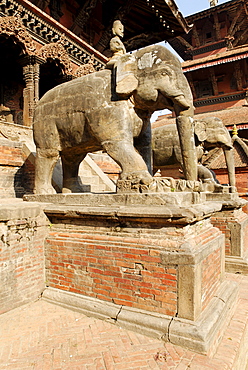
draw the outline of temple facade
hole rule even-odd
[[[195,112],[196,119],[203,119],[210,116],[220,118],[231,134],[235,126],[235,134],[233,140],[235,152],[235,160],[237,187],[240,194],[246,195],[248,191],[248,164],[247,149],[248,127],[248,33],[247,4],[242,0],[233,0],[218,5],[216,1],[208,9],[186,17],[187,22],[191,28],[189,32],[169,40],[169,42],[183,60],[182,65],[183,70],[190,84],[194,100]],[[216,148],[206,155],[204,164],[215,172],[220,183],[228,183],[224,154],[220,148]],[[160,126],[174,122],[173,114],[162,116],[154,123],[154,127]],[[162,175],[180,175],[178,168],[162,170]]]

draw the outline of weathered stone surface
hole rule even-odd
[[[104,193],[94,194],[90,193],[80,194],[63,194],[25,195],[23,199],[26,201],[34,201],[46,203],[51,203],[72,205],[74,204],[92,206],[109,206],[113,205],[128,206],[136,205],[151,206],[158,206],[162,205],[173,206],[188,206],[194,204],[204,203],[206,200],[206,193],[180,192],[179,193],[173,192],[171,193],[155,193],[143,194],[139,193],[135,194],[111,193]],[[217,203],[221,202],[221,198],[218,198]]]
[[[101,300],[81,295],[52,288],[46,288],[43,294],[43,299],[49,302],[58,304],[58,305],[81,312],[88,316],[92,316],[109,321],[129,330],[133,330],[152,337],[158,338],[197,352],[206,354],[220,337],[225,327],[225,320],[229,318],[230,312],[236,299],[236,283],[223,283],[222,285],[204,313],[195,321],[187,320],[149,312],[144,310],[118,305],[108,302],[103,303]]]
[[[1,209],[0,210],[0,221],[16,220],[26,218],[34,218],[40,215],[42,210],[42,207],[37,203],[26,203],[18,202],[18,206],[12,204],[14,203],[12,202],[8,204],[4,203],[0,205]]]
[[[215,183],[215,180],[211,171],[201,165],[200,162],[205,150],[209,145],[223,148],[224,153],[229,152],[226,156],[226,161],[228,172],[230,186],[235,187],[235,173],[232,141],[229,133],[220,119],[213,117],[209,117],[204,120],[194,119],[194,129],[197,155],[199,163],[198,164],[198,176],[204,183]],[[164,166],[177,163],[182,165],[182,156],[177,128],[175,124],[172,124],[152,129],[152,140],[153,162],[154,171],[155,171]]]
[[[183,164],[186,180],[195,181],[197,176],[196,157],[192,128],[193,102],[191,92],[187,81],[182,72],[180,63],[176,57],[165,48],[159,45],[153,45],[139,50],[135,53],[120,56],[112,70],[107,69],[84,76],[57,86],[49,91],[41,98],[36,107],[34,121],[34,137],[37,148],[35,190],[37,194],[55,193],[51,183],[52,172],[58,158],[61,154],[63,169],[63,192],[81,192],[81,188],[78,178],[78,166],[88,152],[104,150],[122,167],[121,179],[146,185],[152,182],[152,178],[148,170],[151,171],[151,137],[150,116],[155,110],[167,108],[175,111],[177,118],[179,134],[182,150]]]

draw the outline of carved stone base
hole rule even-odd
[[[50,222],[50,226],[45,242],[46,280],[49,287],[43,294],[43,298],[72,309],[77,309],[87,314],[111,321],[129,329],[153,336],[201,353],[212,351],[222,334],[236,296],[234,284],[225,282],[224,267],[224,235],[210,223],[210,216],[213,212],[221,209],[222,204],[218,202],[206,203],[196,200],[193,192],[183,193],[166,194],[117,194],[105,196],[101,194],[88,194],[61,196],[64,202],[70,200],[74,203],[52,204],[44,204],[44,211]],[[84,199],[84,204],[76,203],[77,197]],[[165,202],[170,199],[174,204]],[[54,195],[58,200],[60,195]]]
[[[163,340],[203,354],[209,354],[213,353],[221,339],[221,335],[229,319],[236,300],[236,283],[224,282],[202,315],[195,321],[187,320],[163,315],[112,303],[74,293],[52,288],[47,288],[43,293],[42,298],[47,301],[54,304],[83,313],[83,314],[105,320],[124,328],[138,332],[142,334]]]
[[[130,180],[117,180],[117,193],[152,193],[159,192],[157,193],[176,192],[208,192],[225,194],[232,193],[236,190],[232,188],[234,187],[220,185],[216,183],[212,182],[190,181],[191,180],[176,179],[169,177],[154,177],[152,183],[148,185],[138,183],[134,183]]]

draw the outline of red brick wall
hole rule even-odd
[[[190,291],[185,293],[184,282],[187,277],[180,277],[180,290],[178,282],[180,264],[174,261],[180,256],[189,255],[189,259],[199,251],[205,250],[204,255],[200,254],[196,264],[203,264],[200,268],[202,293],[199,299],[205,307],[216,291],[221,281],[221,266],[220,259],[222,244],[220,237],[220,231],[212,226],[207,219],[189,227],[166,227],[160,228],[157,221],[156,228],[152,230],[152,223],[146,234],[143,229],[132,229],[132,232],[113,231],[116,227],[105,228],[96,221],[82,220],[59,221],[51,218],[53,226],[45,242],[46,278],[48,286],[59,289],[80,294],[118,304],[174,316],[178,311],[178,304],[183,304],[183,300],[177,301],[181,294],[186,294],[189,301],[191,296],[198,295],[198,288],[195,292],[194,279],[186,284],[191,284]],[[162,255],[166,251],[170,254]],[[173,265],[170,258],[173,258]]]
[[[0,314],[27,303],[36,300],[44,289],[44,250],[43,246],[44,242],[45,230],[41,227],[37,227],[37,223],[35,219],[30,219],[25,218],[21,219],[15,219],[4,222],[0,222],[0,234],[1,238],[0,245],[0,279],[1,283],[0,296]]]
[[[34,185],[34,165],[24,156],[23,151],[23,143],[15,141],[4,139],[0,139],[0,197],[6,198],[17,197],[22,197],[26,193],[32,193]]]
[[[203,309],[206,308],[206,307],[210,300],[214,295],[216,291],[220,284],[221,260],[221,249],[217,249],[217,250],[210,254],[202,263],[202,303]]]
[[[235,224],[240,227],[241,237],[240,239],[244,237],[243,246],[246,251],[248,248],[248,242],[247,238],[248,226],[247,224],[248,216],[242,209],[233,210],[228,210],[216,213],[211,217],[211,221],[213,225],[219,229],[225,236],[225,255],[228,256],[233,255],[232,246],[232,236],[231,225]],[[242,252],[240,249],[240,258]],[[236,243],[237,245],[237,240]]]
[[[177,312],[177,268],[166,267],[161,262],[160,251],[149,248],[149,240],[142,240],[132,237],[108,236],[100,233],[86,234],[71,230],[68,232],[51,232],[46,242],[46,267],[48,284],[52,287],[93,297],[118,304],[147,310],[151,309],[155,312],[173,315]]]

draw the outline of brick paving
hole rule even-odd
[[[111,370],[174,369],[181,370],[234,369],[237,358],[240,343],[248,340],[248,335],[245,329],[248,317],[248,276],[228,274],[228,278],[239,282],[239,297],[235,311],[216,352],[212,358],[189,351],[177,346],[122,329],[108,322],[88,317],[84,315],[46,302],[41,299],[37,301],[13,310],[0,316],[0,370],[22,370],[26,369],[41,370]],[[246,370],[244,365],[236,370]]]

